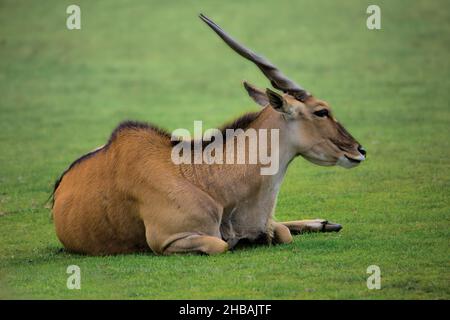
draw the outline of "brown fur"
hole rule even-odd
[[[160,239],[170,238],[171,230],[182,232],[193,222],[186,221],[187,227],[179,229],[176,225],[185,218],[175,214],[182,206],[186,206],[187,194],[196,190],[200,203],[192,203],[192,209],[206,210],[212,222],[219,222],[222,209],[206,192],[198,189],[199,183],[195,168],[187,166],[176,166],[171,162],[170,154],[173,143],[170,139],[171,135],[165,131],[147,123],[126,121],[119,125],[113,132],[107,144],[102,148],[86,154],[72,163],[55,184],[54,193],[54,217],[57,235],[66,248],[72,251],[94,254],[108,254],[132,252],[148,249],[147,241],[158,243],[153,249],[158,253],[163,253],[164,243]],[[258,112],[244,115],[231,123],[222,127],[223,133],[227,129],[247,128],[258,116]],[[155,229],[146,241],[145,221],[155,223]],[[153,210],[158,204],[166,207],[161,217],[154,217]],[[202,232],[218,235],[218,227],[206,226]],[[160,223],[169,225],[167,229],[156,227]]]
[[[293,232],[316,231],[337,231],[341,227],[322,220],[307,220],[282,223],[277,223],[272,219],[278,190],[288,165],[295,156],[299,154],[312,161],[327,165],[330,160],[316,159],[309,152],[316,147],[336,161],[343,151],[333,146],[332,139],[341,140],[343,146],[352,145],[346,152],[350,155],[359,144],[342,133],[334,119],[316,119],[312,114],[317,107],[328,107],[325,103],[313,98],[303,104],[288,95],[282,95],[282,108],[276,110],[268,105],[259,112],[245,115],[231,124],[223,127],[223,131],[227,128],[280,129],[280,172],[274,176],[260,176],[261,164],[250,165],[188,164],[175,165],[171,160],[172,142],[168,133],[152,125],[136,122],[125,122],[118,126],[105,146],[80,158],[69,167],[55,185],[53,213],[57,236],[67,249],[71,251],[96,255],[136,252],[150,249],[157,254],[168,254],[182,252],[220,253],[234,246],[241,240],[255,242],[263,236],[273,243],[287,243],[292,241],[289,230]]]

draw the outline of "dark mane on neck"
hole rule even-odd
[[[253,121],[257,119],[261,112],[262,111],[257,111],[259,112],[250,112],[243,115],[231,122],[221,127],[220,130],[223,134],[225,137],[225,133],[227,129],[234,129],[232,130],[242,129],[244,130],[248,128]]]
[[[223,141],[225,142],[227,138],[226,134],[227,130],[236,130],[240,129],[245,130],[249,128],[250,124],[258,118],[262,111],[256,112],[251,112],[244,114],[236,119],[223,125],[218,129],[221,133]],[[206,140],[202,140],[202,147],[204,148],[215,141],[212,138],[211,141]],[[171,141],[172,146],[177,145],[182,139],[180,136],[179,139],[174,139],[176,140]],[[190,140],[189,142],[193,144],[196,140]]]

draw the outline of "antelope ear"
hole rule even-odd
[[[289,117],[293,117],[295,113],[294,108],[295,107],[290,106],[288,102],[281,95],[274,91],[268,88],[266,90],[266,94],[269,100],[270,106],[274,108],[277,111],[285,114],[289,116]]]
[[[284,101],[283,97],[276,92],[268,88],[266,90],[266,94],[269,100],[270,105],[276,110],[280,112],[284,112],[284,110],[283,109],[285,104]]]
[[[243,84],[249,95],[256,103],[263,107],[267,106],[269,103],[269,99],[265,92],[257,88],[245,81],[244,80]]]

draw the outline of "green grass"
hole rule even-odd
[[[0,1],[0,298],[194,298],[381,299],[450,299],[449,245],[450,233],[450,127],[449,92],[450,14],[448,1],[377,1],[382,11],[382,31],[369,31],[366,27],[366,8],[372,1],[159,1],[78,1],[82,11],[82,31],[68,31],[65,26],[66,7],[74,1]],[[351,170],[315,166],[299,158],[292,163],[280,193],[276,216],[279,220],[322,217],[344,224],[344,229],[338,234],[314,234],[297,236],[291,245],[250,248],[212,257],[195,255],[162,257],[147,254],[104,257],[89,257],[65,253],[55,235],[49,211],[44,205],[55,179],[75,158],[104,143],[116,124],[123,119],[147,120],[171,130],[181,127],[191,129],[194,120],[203,120],[211,128],[244,112],[258,109],[245,94],[239,81],[246,79],[262,87],[269,84],[255,67],[230,51],[196,16],[200,12],[208,14],[232,34],[279,65],[291,77],[333,106],[337,116],[368,150],[368,160],[358,168]],[[80,265],[82,273],[82,290],[67,290],[65,269],[72,264]],[[366,268],[373,264],[380,266],[382,274],[382,290],[368,290],[366,286]]]

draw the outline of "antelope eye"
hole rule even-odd
[[[315,111],[314,114],[315,115],[319,117],[326,117],[330,114],[329,113],[327,109],[323,109],[321,110]]]

